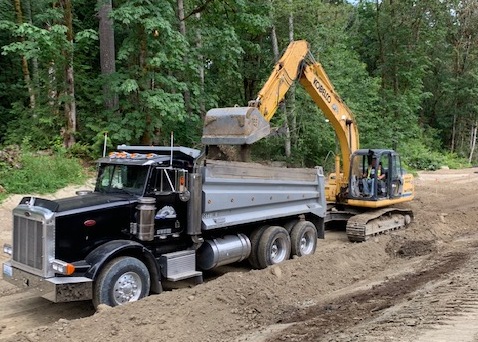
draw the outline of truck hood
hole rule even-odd
[[[21,204],[32,204],[35,206],[46,208],[53,212],[66,214],[66,213],[90,211],[95,210],[95,207],[99,209],[102,208],[114,207],[124,205],[128,205],[137,201],[137,197],[125,194],[108,194],[96,192],[55,200],[49,200],[41,198],[26,197],[22,199]]]

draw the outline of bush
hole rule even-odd
[[[451,169],[457,169],[462,168],[471,167],[471,165],[466,158],[459,157],[457,154],[453,153],[448,153],[444,155],[444,165],[448,166]]]
[[[0,182],[7,193],[37,193],[41,194],[53,192],[70,184],[80,184],[86,180],[87,174],[78,159],[63,157],[59,155],[41,155],[37,153],[26,153],[21,155],[21,168],[17,169],[3,166],[0,171]]]
[[[413,141],[404,145],[401,149],[401,153],[402,159],[406,165],[416,170],[437,170],[443,166],[447,166],[450,168],[455,168],[469,167],[470,165],[467,161],[462,158],[460,158],[455,154],[448,153],[448,154],[437,152],[432,150],[419,141]]]

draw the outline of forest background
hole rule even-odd
[[[321,62],[338,92],[356,116],[362,148],[392,148],[398,150],[407,165],[417,169],[433,169],[445,164],[476,163],[478,157],[475,152],[478,121],[478,2],[474,0],[385,0],[363,1],[281,0],[0,0],[0,143],[2,147],[17,145],[22,150],[49,150],[79,157],[96,157],[101,154],[104,135],[108,131],[108,147],[112,148],[118,144],[169,144],[170,132],[174,132],[176,146],[200,147],[203,116],[211,108],[244,105],[254,98],[269,75],[276,61],[291,40],[305,39],[309,42],[313,56]],[[331,167],[338,148],[334,132],[320,111],[300,86],[293,86],[271,123],[281,133],[253,145],[253,157],[259,160],[282,160],[294,165]]]

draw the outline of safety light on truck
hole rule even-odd
[[[54,259],[56,260],[52,260],[51,263],[53,269],[56,273],[60,273],[65,275],[69,275],[73,274],[75,270],[75,266],[73,265],[60,260]]]
[[[3,249],[4,253],[5,253],[11,256],[13,254],[12,247],[12,246],[8,244],[4,244]]]

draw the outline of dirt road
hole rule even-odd
[[[363,243],[349,243],[344,232],[332,230],[326,231],[326,240],[320,242],[315,255],[297,259],[260,271],[250,270],[242,265],[221,270],[207,275],[210,281],[194,287],[184,283],[181,289],[169,291],[118,308],[101,310],[95,314],[90,303],[52,304],[45,300],[26,294],[0,280],[0,341],[232,341],[410,341],[459,341],[478,342],[478,252],[478,209],[478,168],[421,173],[416,181],[417,198],[411,205],[415,214],[415,221],[406,229],[378,237]],[[10,240],[10,209],[18,202],[18,197],[4,204],[0,210],[0,243]],[[57,198],[76,189],[65,189]]]

